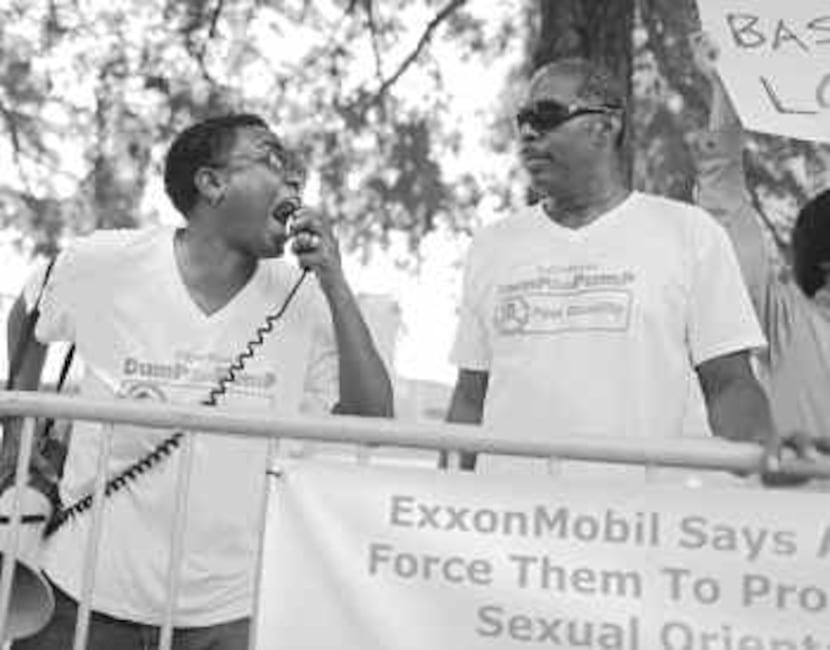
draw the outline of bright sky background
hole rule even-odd
[[[388,310],[394,301],[400,309],[402,324],[397,339],[395,367],[398,374],[409,378],[451,382],[455,374],[447,359],[455,324],[455,312],[460,282],[459,270],[453,266],[462,256],[468,242],[456,240],[440,233],[427,238],[423,245],[424,262],[420,271],[416,276],[395,266],[394,255],[379,253],[375,254],[370,265],[364,267],[355,256],[345,257],[344,266],[354,293],[372,294],[384,299],[380,303]],[[26,255],[19,252],[11,245],[13,233],[0,231],[0,294],[3,300],[0,309],[4,314],[10,298],[18,293],[31,265]],[[0,359],[6,357],[4,344]]]
[[[356,257],[348,257],[343,261],[354,292],[383,296],[382,304],[397,303],[403,323],[396,340],[395,369],[399,376],[415,379],[426,379],[448,383],[454,381],[455,371],[447,361],[456,323],[456,314],[460,285],[460,263],[469,242],[465,238],[457,239],[439,231],[428,236],[421,247],[424,262],[416,276],[395,266],[395,259],[401,255],[394,245],[390,252],[374,254],[369,266],[363,266]],[[452,111],[458,124],[465,125],[465,154],[453,163],[456,168],[502,170],[504,161],[486,151],[483,144],[487,137],[485,113],[493,104],[502,87],[507,73],[522,54],[520,47],[512,57],[503,57],[496,61],[460,60],[451,42],[436,38],[429,48],[442,63],[442,75],[454,96]],[[19,254],[10,244],[14,233],[0,231],[0,295],[13,295],[18,292],[29,267],[26,256]],[[518,15],[520,0],[476,0],[470,8],[496,25],[504,15]],[[174,222],[178,217],[167,202],[157,180],[148,200],[162,215],[163,221]],[[416,69],[412,68],[399,84],[415,97],[422,97]],[[485,224],[498,216],[487,210],[486,201],[480,217]],[[9,161],[0,157],[0,172],[9,171]],[[407,51],[411,44],[401,43],[401,51]],[[424,24],[431,15],[424,14]]]

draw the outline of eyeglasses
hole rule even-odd
[[[263,164],[271,170],[277,173],[282,173],[289,166],[286,155],[284,151],[275,147],[270,147],[255,155],[251,155],[241,154],[237,156],[233,156],[219,165],[225,167],[230,166],[235,162],[249,162]]]
[[[581,115],[590,114],[603,114],[612,113],[622,110],[622,106],[608,105],[582,106],[575,104],[564,104],[551,100],[540,100],[527,107],[520,109],[516,115],[517,124],[520,130],[525,125],[529,125],[535,132],[544,133],[552,131],[567,121]]]

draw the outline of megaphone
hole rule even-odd
[[[32,486],[24,486],[19,493],[21,515],[16,558],[4,636],[0,643],[33,635],[45,626],[53,614],[55,603],[51,586],[40,569],[40,561],[44,540],[43,532],[52,512],[52,504],[46,496]],[[0,578],[7,569],[7,557],[10,553],[13,541],[11,516],[16,488],[10,487],[0,497]]]

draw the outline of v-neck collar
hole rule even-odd
[[[186,284],[176,257],[176,246],[177,230],[173,229],[170,233],[165,247],[166,255],[166,262],[169,266],[174,277],[174,290],[182,302],[188,305],[187,309],[191,312],[195,319],[201,322],[213,324],[227,319],[226,314],[235,311],[237,305],[247,302],[251,293],[258,284],[262,273],[262,264],[258,264],[252,275],[242,287],[222,306],[211,312],[207,312],[196,302]]]
[[[544,222],[547,231],[562,239],[573,242],[580,242],[601,235],[604,231],[614,228],[639,194],[635,191],[631,191],[625,199],[609,210],[600,215],[592,221],[578,228],[570,228],[560,224],[548,216],[541,203],[537,204],[535,211],[537,218]]]

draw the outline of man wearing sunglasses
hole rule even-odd
[[[749,365],[749,350],[765,345],[728,239],[720,226],[697,207],[628,189],[622,170],[620,154],[625,98],[621,86],[601,67],[578,58],[553,62],[534,73],[516,119],[520,154],[532,191],[541,201],[486,228],[475,238],[467,257],[458,331],[451,356],[460,370],[448,414],[449,421],[485,424],[487,435],[540,442],[553,436],[674,437],[684,434],[695,375],[702,391],[712,432],[723,438],[776,444],[767,403]],[[609,479],[618,468],[568,464],[562,470],[572,474],[595,473]],[[497,458],[481,457],[477,468],[516,467],[517,458],[501,464]],[[472,468],[476,460],[468,454],[462,464]]]
[[[298,206],[304,180],[303,167],[259,116],[237,114],[213,118],[188,127],[175,139],[166,157],[164,182],[169,198],[184,218],[183,226],[96,233],[75,242],[59,256],[47,281],[35,276],[13,313],[10,331],[20,333],[20,319],[44,284],[34,351],[42,363],[45,342],[72,341],[86,364],[79,392],[85,397],[101,399],[148,399],[180,404],[207,403],[243,411],[271,408],[281,414],[333,412],[369,416],[391,416],[392,394],[389,379],[343,273],[336,240],[322,215]],[[195,435],[192,444],[193,465],[174,620],[174,650],[247,650],[268,453],[265,441],[213,435]],[[157,646],[164,615],[180,452],[167,443],[172,432],[117,426],[106,474],[123,477],[123,484],[107,496],[87,647],[91,650],[136,650]],[[71,649],[91,517],[83,507],[46,542],[43,569],[55,586],[56,612],[44,630],[15,644],[15,650]],[[82,503],[94,484],[101,424],[76,422],[60,489],[65,506]],[[299,265],[282,259],[290,235]]]

